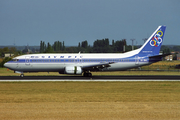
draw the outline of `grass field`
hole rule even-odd
[[[50,119],[76,119],[80,120],[85,119],[89,120],[96,119],[126,119],[124,120],[131,119],[135,120],[144,119],[153,119],[170,120],[168,119],[179,120],[180,118],[180,82],[0,82],[0,119],[13,119],[15,120],[24,119],[28,120],[33,119],[39,120]]]
[[[98,119],[108,120],[111,119],[123,119],[128,120],[151,119],[170,120],[168,119],[179,120],[180,118],[180,82],[0,82],[0,119],[5,120],[17,120],[21,119],[30,120],[34,119],[37,120],[41,120],[48,119],[46,120],[59,119],[87,120]],[[158,71],[119,71],[117,72],[92,72],[93,75],[180,75],[180,72],[172,72],[168,71],[164,72]],[[162,61],[151,65],[142,67],[142,69],[151,70],[159,69],[174,70],[173,66],[180,64],[179,61],[169,62]],[[38,73],[25,73],[25,76],[62,76],[56,72],[50,72],[49,74],[45,72],[40,72]],[[5,68],[0,68],[0,76],[20,76],[17,74],[12,71]]]

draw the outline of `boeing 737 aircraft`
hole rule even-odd
[[[92,76],[91,71],[118,71],[125,70],[151,64],[155,62],[161,61],[162,57],[166,56],[164,55],[159,55],[159,53],[163,40],[163,39],[165,32],[166,26],[159,26],[149,38],[141,48],[129,52],[123,53],[110,53],[112,54],[103,53],[97,54],[99,53],[91,53],[87,54],[81,53],[80,52],[76,54],[60,54],[62,53],[56,54],[32,54],[19,56],[4,64],[5,67],[15,71],[15,73],[20,73],[21,75],[19,76],[23,77],[25,72],[58,72],[61,74],[73,74],[80,75],[83,73],[84,76]]]

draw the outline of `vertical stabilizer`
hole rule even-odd
[[[166,26],[159,26],[155,31],[148,39],[144,45],[140,48],[140,50],[139,54],[144,54],[142,55],[146,54],[154,56],[155,55],[159,55],[160,50],[163,40],[163,39],[165,32]]]

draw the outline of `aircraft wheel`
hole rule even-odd
[[[86,77],[92,77],[92,73],[88,73],[84,72],[83,76]]]
[[[88,73],[88,77],[92,77],[92,73]]]
[[[87,77],[87,73],[85,71],[83,74],[84,77]]]
[[[21,74],[20,77],[24,77],[24,74]]]

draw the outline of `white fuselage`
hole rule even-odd
[[[144,57],[134,56],[131,55],[131,52],[126,52],[128,53],[120,54],[119,53],[113,54],[97,54],[70,54],[32,54],[20,56],[15,58],[14,61],[6,63],[6,67],[7,67],[15,71],[26,72],[58,72],[63,73],[65,68],[65,67],[70,66],[75,67],[73,66],[78,66],[82,68],[83,69],[88,67],[97,66],[102,64],[106,64],[110,63],[111,64],[107,67],[103,67],[102,69],[97,69],[95,70],[110,71],[117,71],[124,70],[141,66],[150,64],[149,61],[148,57]]]

